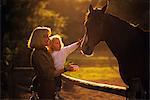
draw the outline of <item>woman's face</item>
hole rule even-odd
[[[60,40],[58,39],[54,39],[52,45],[53,50],[55,51],[59,51],[61,48]]]
[[[48,46],[49,39],[48,34],[44,34],[43,37],[43,44],[44,46]]]

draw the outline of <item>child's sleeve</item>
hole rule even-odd
[[[79,47],[79,43],[77,42],[74,43],[69,45],[64,47],[65,48],[63,48],[66,55],[67,56],[77,49]]]

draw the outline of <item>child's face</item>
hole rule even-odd
[[[53,40],[52,47],[54,51],[59,51],[61,48],[60,40],[56,38],[56,39]]]

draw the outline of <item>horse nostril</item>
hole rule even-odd
[[[89,46],[86,45],[85,49],[88,53],[89,49]]]
[[[86,44],[85,50],[89,55],[91,52],[91,50],[89,46],[87,45]]]

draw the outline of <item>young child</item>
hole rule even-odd
[[[51,54],[54,61],[54,65],[57,71],[62,70],[60,69],[64,69],[64,65],[66,61],[67,56],[77,49],[79,46],[81,42],[81,40],[70,45],[64,47],[64,45],[60,36],[58,35],[53,35],[55,36],[51,36],[50,39],[49,46],[50,44]],[[56,95],[60,96],[59,95],[60,90],[61,91],[62,82],[61,79],[61,75],[60,75],[55,78],[56,82]],[[72,68],[73,66],[75,71],[76,69],[77,71],[78,67],[77,65],[72,65]]]

